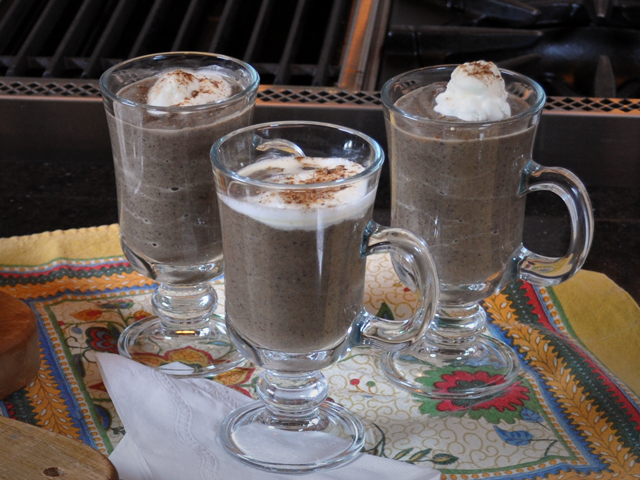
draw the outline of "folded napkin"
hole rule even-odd
[[[233,458],[224,451],[218,440],[218,432],[224,416],[235,408],[252,400],[240,393],[207,379],[177,379],[118,355],[98,353],[97,358],[104,383],[127,433],[110,456],[122,480],[192,480],[241,478],[245,480],[303,478],[307,480],[349,479],[354,480],[398,479],[409,480],[440,480],[440,473],[436,470],[361,453],[352,463],[341,468],[304,475],[274,474],[252,468]]]

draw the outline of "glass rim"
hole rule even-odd
[[[163,112],[172,113],[196,111],[214,108],[231,103],[234,103],[240,99],[245,97],[258,89],[260,78],[256,70],[249,64],[243,61],[230,56],[213,53],[188,51],[179,51],[177,52],[164,52],[145,55],[126,60],[115,65],[106,70],[100,77],[99,84],[101,92],[113,101],[125,105],[138,108],[151,109]],[[236,94],[218,101],[198,105],[178,106],[155,106],[123,98],[109,88],[107,84],[107,80],[115,71],[132,65],[138,62],[146,60],[159,60],[175,58],[185,58],[190,56],[217,59],[228,61],[234,63],[243,68],[249,73],[250,79],[249,85],[242,91]]]
[[[217,140],[210,149],[210,159],[215,170],[241,183],[265,189],[292,190],[302,190],[330,188],[355,183],[374,174],[381,168],[385,158],[383,149],[375,139],[357,130],[340,125],[323,122],[290,120],[290,121],[269,122],[247,126],[231,132]],[[287,127],[322,127],[341,131],[359,137],[372,147],[371,155],[373,162],[356,175],[334,181],[309,184],[286,184],[274,183],[258,180],[243,176],[227,167],[221,162],[217,153],[221,145],[235,137],[251,131],[257,131],[264,128]]]
[[[515,115],[496,121],[469,121],[461,120],[455,121],[440,119],[436,119],[408,113],[397,107],[390,100],[390,90],[393,85],[410,76],[422,73],[437,72],[442,73],[447,72],[452,73],[459,64],[442,65],[425,67],[405,72],[395,76],[388,80],[383,86],[381,90],[381,99],[384,107],[389,110],[413,120],[456,127],[457,128],[471,127],[476,128],[484,126],[491,126],[511,123],[536,114],[544,107],[546,100],[546,94],[538,82],[526,76],[510,70],[499,68],[504,79],[504,73],[512,78],[516,78],[532,87],[537,94],[537,98],[535,103],[530,105],[528,109]]]

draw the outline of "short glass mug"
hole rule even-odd
[[[486,325],[486,315],[479,302],[517,278],[542,286],[555,285],[570,278],[581,268],[591,245],[593,226],[591,206],[585,187],[575,175],[565,169],[542,167],[532,160],[534,138],[545,101],[545,93],[535,81],[516,73],[501,69],[510,100],[513,115],[501,121],[471,122],[429,115],[425,107],[446,85],[455,66],[438,66],[411,71],[393,78],[384,85],[381,93],[385,114],[392,182],[392,225],[414,231],[425,239],[437,265],[440,283],[440,304],[423,340],[407,350],[383,356],[383,370],[393,382],[416,393],[438,398],[482,398],[510,385],[517,377],[519,362],[514,352],[502,342],[482,333]],[[535,254],[523,247],[522,240],[526,193],[541,190],[553,191],[564,200],[570,213],[572,230],[570,245],[564,258],[550,258]],[[488,371],[490,380],[460,385],[454,391],[440,387],[443,374],[461,371],[472,372]],[[393,264],[400,278],[406,277],[402,257],[395,255]]]
[[[177,52],[150,55],[125,61],[106,71],[100,81],[111,139],[116,176],[121,244],[126,257],[135,270],[160,283],[152,298],[153,316],[131,324],[119,337],[119,353],[173,375],[186,377],[212,375],[231,369],[244,361],[228,340],[223,319],[216,315],[217,295],[210,281],[223,274],[222,245],[215,187],[209,156],[211,145],[225,134],[251,123],[259,80],[257,72],[246,63],[222,55],[193,52]],[[185,106],[153,106],[146,103],[146,92],[160,73],[177,69],[192,71],[211,71],[224,77],[232,86],[232,96],[217,102]]]
[[[212,160],[217,184],[226,268],[225,277],[226,317],[229,335],[239,351],[253,363],[265,369],[257,383],[258,401],[236,410],[228,416],[221,430],[222,444],[228,452],[250,465],[270,471],[303,472],[338,466],[354,458],[363,445],[364,433],[360,420],[343,407],[327,400],[328,383],[319,370],[333,364],[353,346],[367,344],[386,349],[399,349],[419,339],[435,309],[438,286],[435,268],[422,239],[403,229],[381,227],[371,220],[374,200],[384,155],[379,145],[371,138],[347,128],[317,122],[282,122],[252,126],[232,133],[219,140],[212,148]],[[418,306],[415,316],[405,321],[390,321],[370,315],[363,306],[365,268],[367,255],[394,251],[407,257],[407,265],[418,293]],[[303,157],[342,158],[362,165],[365,169],[355,176],[329,182],[312,184],[274,183],[244,176],[243,169],[258,162],[281,158],[299,159]],[[331,449],[320,452],[309,444],[294,453],[283,450],[277,458],[251,449],[251,433],[256,426],[269,429],[269,436],[309,433],[331,435]],[[336,206],[324,206],[319,199],[339,193],[351,194]],[[259,199],[271,196],[280,199],[281,205],[260,204]],[[290,208],[291,204],[302,204],[303,208]]]

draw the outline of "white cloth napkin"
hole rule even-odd
[[[356,460],[341,468],[304,475],[274,474],[252,468],[234,459],[224,451],[217,438],[219,428],[225,415],[235,408],[251,400],[242,394],[210,380],[202,379],[177,379],[118,355],[98,353],[97,357],[103,381],[126,430],[126,434],[109,458],[117,469],[122,480],[219,480],[236,478],[246,480],[296,479],[315,480],[345,479],[352,480],[400,479],[405,480],[440,480],[440,473],[436,470],[361,453]]]

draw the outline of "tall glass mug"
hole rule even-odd
[[[319,370],[334,364],[352,345],[367,344],[386,349],[400,349],[419,339],[436,309],[438,285],[435,268],[422,239],[404,229],[380,227],[370,219],[384,155],[378,144],[367,136],[347,128],[315,122],[286,122],[252,126],[229,134],[214,145],[211,153],[217,184],[226,268],[225,276],[226,318],[230,337],[240,352],[255,364],[265,368],[256,385],[260,400],[231,412],[222,427],[221,440],[227,451],[249,464],[269,471],[302,472],[338,466],[352,459],[364,444],[364,431],[360,420],[343,407],[327,400],[328,382]],[[401,323],[378,318],[366,312],[363,302],[366,256],[385,252],[397,252],[407,258],[406,264],[418,292],[418,309],[413,317]],[[268,433],[268,442],[251,441],[260,429]]]
[[[177,376],[200,376],[216,374],[234,367],[243,361],[228,339],[222,318],[215,315],[217,296],[210,281],[223,273],[222,243],[215,185],[209,158],[210,146],[225,134],[250,124],[260,78],[252,67],[233,58],[207,53],[165,53],[136,58],[117,65],[105,72],[100,81],[111,138],[117,185],[121,244],[127,258],[135,270],[160,283],[152,298],[154,316],[133,323],[121,334],[118,346],[121,354]],[[231,86],[231,96],[211,103],[176,106],[152,106],[147,103],[147,93],[160,75],[178,69],[188,72],[216,74]]]
[[[413,231],[425,238],[437,266],[440,284],[440,301],[437,312],[423,340],[403,351],[383,356],[382,363],[385,373],[395,383],[416,393],[436,398],[472,399],[494,394],[512,383],[517,377],[519,363],[515,352],[501,341],[485,334],[486,315],[479,302],[517,278],[542,286],[555,285],[572,277],[583,265],[592,240],[593,222],[590,202],[584,187],[577,177],[565,169],[541,167],[531,159],[535,133],[545,101],[545,94],[537,83],[519,74],[502,70],[512,114],[502,121],[467,122],[433,114],[433,98],[445,88],[455,66],[440,66],[411,71],[393,78],[384,85],[382,92],[390,157],[392,189],[392,225]],[[563,258],[549,258],[531,252],[522,245],[526,193],[547,189],[559,195],[567,205],[571,216],[572,234],[568,253]],[[407,278],[403,257],[394,255],[394,268],[401,278]],[[451,389],[451,379],[464,378]]]

